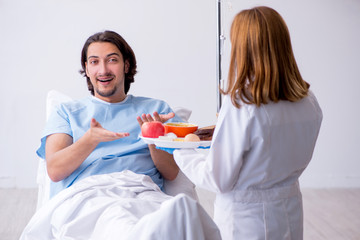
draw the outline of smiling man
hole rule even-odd
[[[136,173],[148,175],[161,189],[163,185],[163,179],[175,180],[179,170],[171,155],[154,147],[154,145],[147,145],[138,137],[141,132],[140,125],[144,122],[156,120],[161,121],[181,121],[164,101],[143,97],[138,97],[128,94],[132,82],[137,71],[136,58],[130,46],[119,34],[111,31],[105,31],[90,36],[85,43],[82,51],[81,60],[82,68],[81,72],[87,80],[88,88],[92,96],[82,99],[61,104],[56,110],[52,112],[46,125],[41,141],[41,145],[37,152],[40,157],[46,159],[48,174],[51,180],[50,195],[53,196],[63,189],[88,176],[130,170]]]
[[[125,62],[120,51],[115,45],[109,42],[95,42],[88,46],[87,61],[85,62],[86,74],[90,79],[92,86],[94,87],[95,95],[99,98],[105,101],[112,102],[120,102],[124,100],[126,96],[124,86],[125,74],[127,74],[129,69],[129,62],[127,59]]]

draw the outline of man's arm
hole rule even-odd
[[[173,180],[177,177],[179,170],[179,168],[176,163],[173,157],[173,155],[161,150],[157,149],[156,148],[154,144],[149,144],[150,153],[153,161],[156,167],[164,178],[168,180]],[[165,122],[170,119],[174,117],[175,115],[173,112],[165,115],[160,115],[156,112],[154,112],[153,117],[149,114],[142,114],[142,116],[137,117],[137,120],[140,126],[141,127],[144,122],[148,122],[155,121]]]
[[[67,177],[81,165],[83,161],[87,158],[100,142],[112,141],[124,137],[129,136],[129,133],[117,133],[106,130],[94,119],[92,119],[89,130],[77,141],[73,144],[73,138],[67,134],[61,133],[53,134],[47,137],[46,142],[45,156],[46,158],[48,174],[51,180],[55,182],[60,181]]]
[[[179,170],[179,168],[176,163],[173,157],[173,155],[161,150],[157,149],[156,148],[154,144],[150,144],[149,147],[151,156],[156,167],[164,178],[168,180],[173,180],[177,177]]]

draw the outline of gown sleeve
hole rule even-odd
[[[226,192],[231,190],[234,186],[238,179],[240,170],[242,166],[244,155],[250,148],[250,116],[247,109],[243,106],[239,109],[232,105],[230,98],[225,96],[223,105],[219,114],[219,118],[215,130],[211,146],[207,156],[192,149],[183,149],[174,151],[174,158],[179,167],[192,182],[198,186],[211,191],[218,192]]]
[[[72,130],[69,123],[69,119],[68,116],[64,110],[62,103],[61,105],[54,108],[49,116],[49,119],[48,119],[44,130],[43,131],[41,139],[41,144],[39,148],[38,148],[36,152],[38,156],[44,159],[45,159],[45,150],[46,140],[47,136],[48,136],[55,133],[65,133],[71,136],[72,136]]]

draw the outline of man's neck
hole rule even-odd
[[[127,96],[126,94],[119,96],[114,96],[106,97],[96,94],[95,93],[95,97],[103,101],[111,103],[117,103],[121,102],[125,100]]]

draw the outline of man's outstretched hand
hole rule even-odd
[[[89,133],[92,140],[93,140],[99,143],[102,142],[106,142],[116,140],[125,137],[129,136],[129,133],[119,133],[110,131],[103,128],[100,123],[93,118],[92,119],[90,125]]]

